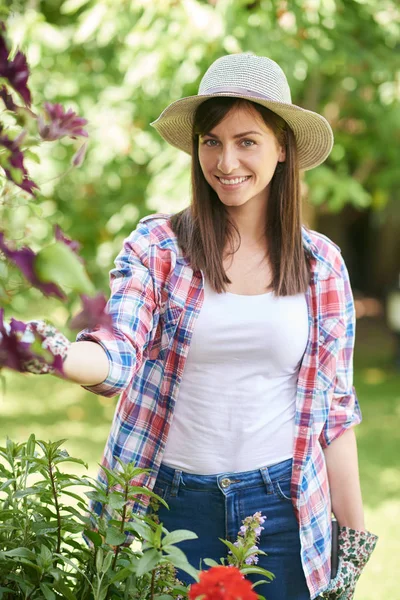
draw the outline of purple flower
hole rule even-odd
[[[29,70],[25,56],[22,52],[18,51],[13,60],[9,60],[9,53],[4,34],[6,29],[3,22],[0,31],[0,77],[5,78],[8,82],[20,95],[23,99],[26,105],[30,107],[31,101],[31,95],[27,83],[29,76]]]
[[[53,104],[46,102],[44,107],[47,114],[45,120],[40,114],[38,117],[38,125],[39,133],[43,140],[48,141],[52,141],[68,136],[74,139],[78,137],[88,137],[88,133],[83,128],[88,122],[86,119],[79,117],[70,109],[66,112],[61,104]]]
[[[245,563],[248,565],[257,564],[259,559],[257,555],[251,555],[245,559]]]
[[[263,527],[259,527],[254,530],[255,534],[257,537],[261,535],[261,533],[264,528]]]
[[[54,230],[55,235],[55,239],[62,242],[66,245],[74,252],[77,254],[82,263],[84,263],[84,262],[83,258],[79,256],[78,252],[81,246],[81,245],[78,241],[72,240],[66,236],[58,225],[55,225]]]
[[[24,247],[19,250],[11,250],[6,244],[4,240],[4,234],[0,231],[0,249],[10,261],[14,263],[32,285],[42,291],[43,294],[47,296],[55,296],[65,301],[66,296],[56,284],[43,282],[38,279],[34,269],[34,264],[36,255],[29,247]]]
[[[21,342],[21,338],[27,326],[23,323],[12,318],[9,326],[3,322],[4,313],[4,309],[0,309],[0,369],[5,366],[11,369],[19,371],[22,369],[22,363],[28,360],[32,357],[32,353],[29,350],[30,343]]]
[[[243,535],[245,535],[247,531],[247,527],[244,525],[242,525],[239,530],[239,535],[245,536]]]
[[[33,195],[33,190],[39,187],[28,177],[28,173],[23,163],[24,156],[19,146],[19,143],[24,134],[20,135],[17,139],[11,140],[7,135],[3,133],[3,128],[0,123],[0,147],[2,146],[8,150],[9,154],[5,165],[2,165],[7,178],[8,179],[25,191]],[[16,171],[19,171],[19,177],[17,176]]]
[[[86,153],[87,147],[87,143],[85,142],[78,150],[74,155],[71,162],[72,166],[76,167],[80,167],[82,164],[84,160]]]
[[[111,315],[105,312],[107,301],[103,294],[99,293],[98,295],[92,298],[83,294],[81,296],[83,307],[83,311],[81,312],[72,319],[70,325],[71,329],[85,329],[83,328],[93,329],[96,327],[103,327],[111,332],[112,330],[113,323]]]
[[[14,111],[16,110],[17,106],[14,102],[12,96],[8,92],[7,88],[3,85],[0,89],[0,98],[2,99],[7,110]]]
[[[34,340],[33,336],[30,341],[24,338],[25,331],[27,327],[26,324],[13,318],[11,319],[10,324],[4,323],[4,309],[0,309],[0,369],[6,367],[19,372],[26,372],[26,364],[33,360],[41,364],[45,364],[46,362],[43,357],[32,352],[30,348]],[[62,368],[63,362],[61,356],[55,356],[51,366],[62,373]]]

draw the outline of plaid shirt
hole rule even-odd
[[[102,463],[107,468],[118,468],[117,458],[151,470],[133,480],[133,484],[153,488],[162,458],[196,319],[200,312],[204,296],[202,273],[193,271],[187,258],[182,254],[169,222],[170,215],[157,214],[144,218],[126,240],[110,274],[111,295],[106,308],[115,322],[113,334],[100,327],[79,332],[77,339],[97,342],[103,347],[109,359],[109,374],[103,383],[85,388],[106,397],[120,395]],[[331,506],[328,480],[323,449],[350,427],[362,421],[352,382],[353,376],[352,363],[355,329],[354,305],[347,270],[338,248],[323,235],[303,228],[303,245],[311,255],[311,280],[306,295],[309,318],[309,337],[298,376],[291,495],[296,516],[300,525],[301,559],[312,598],[317,597],[328,585],[330,574],[331,531]],[[149,497],[140,496],[132,506],[133,512],[144,513]],[[99,513],[103,507],[94,505],[92,509]],[[99,481],[106,483],[104,474],[100,472]]]

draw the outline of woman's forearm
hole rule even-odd
[[[338,438],[331,443],[324,451],[326,462],[331,493],[332,510],[338,522],[339,526],[345,526],[362,531],[365,530],[365,525],[358,466],[358,458],[355,434],[353,429],[349,429]]]
[[[70,380],[79,384],[89,386],[99,384],[105,380],[109,372],[109,361],[107,355],[101,345],[94,342],[86,341],[72,343],[68,350],[67,357],[63,364],[64,375]]]

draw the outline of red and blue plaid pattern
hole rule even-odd
[[[150,470],[131,483],[153,488],[161,461],[197,316],[200,312],[204,296],[202,273],[193,271],[187,258],[182,254],[169,222],[170,215],[157,214],[144,218],[126,240],[110,274],[111,295],[106,308],[114,322],[113,334],[100,327],[79,332],[77,341],[87,340],[101,344],[110,359],[110,371],[104,382],[85,388],[103,396],[120,395],[102,463],[107,468],[118,468],[117,458]],[[361,421],[361,414],[352,383],[353,379],[352,361],[355,331],[354,305],[347,270],[338,248],[325,236],[303,228],[303,245],[311,256],[312,278],[306,295],[309,315],[309,336],[298,378],[294,458],[292,481],[292,500],[300,528],[302,563],[312,598],[316,598],[328,585],[330,575],[331,521],[331,507],[328,481],[323,449],[346,430]],[[132,511],[144,513],[149,499],[141,495],[132,506]],[[105,484],[104,472],[99,472],[99,480]],[[99,504],[91,508],[99,513],[103,509]]]

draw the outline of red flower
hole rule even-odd
[[[246,580],[238,568],[231,566],[217,566],[200,573],[200,582],[192,585],[189,592],[189,600],[195,600],[199,597],[203,600],[257,600],[257,594],[253,591],[251,582]]]

